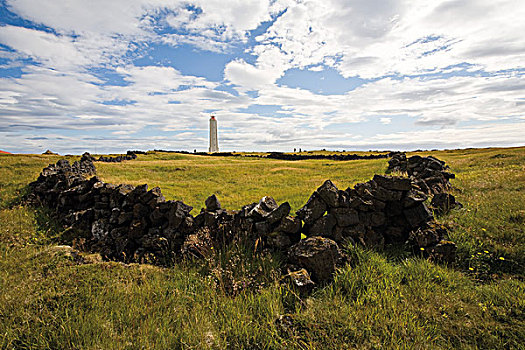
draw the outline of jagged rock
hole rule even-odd
[[[384,202],[389,201],[399,201],[403,195],[403,191],[389,190],[384,188],[380,186],[379,186],[371,192],[372,196],[376,199]]]
[[[409,233],[409,241],[413,244],[418,247],[428,247],[436,244],[442,240],[444,235],[446,232],[443,228],[439,227],[434,227],[430,226],[428,227],[420,227],[414,230]]]
[[[267,222],[263,221],[255,223],[255,227],[257,234],[261,236],[265,236],[269,234],[267,233],[270,233],[270,226]]]
[[[184,241],[181,249],[181,253],[187,255],[191,255],[197,257],[204,257],[208,255],[213,247],[213,243],[210,234],[208,230],[200,230],[199,232],[192,234],[188,235]]]
[[[269,246],[280,250],[283,250],[288,248],[294,243],[289,235],[283,232],[279,232],[277,231],[267,234],[267,236],[266,241]]]
[[[273,198],[268,196],[265,196],[254,206],[248,214],[249,217],[252,217],[256,220],[262,220],[268,216],[272,211],[278,208],[277,204]]]
[[[433,217],[431,213],[424,203],[422,203],[410,208],[406,208],[403,212],[406,219],[410,226],[414,228],[432,219]]]
[[[302,224],[301,225],[301,220],[297,217],[285,216],[281,221],[279,225],[275,230],[280,231],[288,233],[296,233],[300,232]]]
[[[378,232],[372,229],[366,229],[366,231],[364,235],[359,237],[359,242],[365,246],[365,247],[372,248],[380,248],[380,249],[384,246],[385,240],[384,236]]]
[[[385,224],[386,220],[385,214],[383,212],[377,211],[375,211],[370,213],[370,226],[375,227],[382,226]]]
[[[438,193],[434,195],[430,204],[430,207],[435,210],[438,215],[446,214],[452,209],[458,205],[453,195],[448,193]]]
[[[336,242],[327,238],[317,236],[307,238],[294,245],[289,249],[288,256],[290,262],[304,268],[312,274],[314,281],[323,282],[330,280],[337,266],[343,259],[343,257]]]
[[[319,196],[329,207],[334,208],[339,206],[339,191],[335,185],[329,180],[327,180],[317,189],[317,194],[318,192]]]
[[[172,206],[170,210],[168,215],[169,227],[177,229],[189,214],[193,208],[193,207],[185,204],[181,201],[172,202]]]
[[[307,224],[311,225],[318,219],[323,216],[327,209],[326,203],[320,198],[318,193],[314,192],[305,205],[300,209],[296,212],[297,216],[301,219]]]
[[[310,236],[319,236],[332,237],[332,231],[336,224],[336,220],[334,216],[329,214],[322,217],[315,221],[312,225],[308,227],[308,232],[306,233]]]
[[[209,196],[205,201],[206,210],[211,211],[215,211],[219,209],[221,209],[221,205],[218,199],[214,193],[213,195]]]
[[[290,213],[291,208],[289,203],[288,202],[284,202],[276,209],[267,215],[266,220],[270,225],[272,225],[280,221]]]
[[[378,175],[374,175],[373,179],[379,186],[389,190],[407,191],[411,189],[412,186],[411,181],[409,178]]]
[[[358,224],[359,222],[359,217],[358,213],[355,209],[347,208],[335,208],[330,211],[333,215],[337,221],[337,225],[344,227]]]
[[[402,203],[399,201],[390,201],[386,203],[385,210],[385,214],[389,217],[402,215],[404,207]]]
[[[412,207],[427,200],[428,196],[424,193],[413,188],[409,191],[407,193],[403,199],[403,206],[407,208]]]
[[[106,219],[101,219],[94,222],[91,229],[92,237],[97,240],[99,240],[107,236],[109,232],[107,230],[108,223]]]

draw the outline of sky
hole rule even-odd
[[[525,1],[519,0],[198,0],[191,1],[128,0],[0,0],[0,149],[15,153],[40,153],[48,149],[61,153],[119,153],[128,150],[168,150],[207,151],[210,115],[218,117],[220,151],[290,151],[294,149],[367,150],[403,150],[525,145]]]

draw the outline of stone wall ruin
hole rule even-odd
[[[128,262],[152,262],[164,265],[185,254],[200,255],[211,245],[227,243],[239,237],[250,240],[263,247],[282,251],[288,258],[293,273],[304,279],[321,282],[329,278],[335,267],[343,258],[339,248],[340,244],[350,242],[368,247],[380,247],[386,244],[405,244],[435,259],[450,262],[454,261],[456,248],[453,242],[448,241],[446,229],[437,223],[425,202],[435,187],[424,177],[426,188],[415,175],[429,173],[425,170],[412,170],[411,177],[376,175],[369,181],[341,191],[328,179],[311,195],[306,204],[293,215],[288,201],[280,204],[267,195],[259,201],[244,206],[239,210],[225,210],[215,195],[210,196],[197,216],[190,215],[193,208],[180,201],[166,200],[158,187],[107,184],[95,176],[96,170],[91,156],[87,153],[71,165],[66,159],[45,167],[37,180],[30,184],[32,200],[53,210],[61,224],[72,229],[85,239],[89,248],[100,253],[104,258]],[[429,164],[432,175],[436,166],[434,159],[410,157],[406,162],[406,169],[420,169],[421,164]],[[395,166],[404,165],[402,156],[395,156]],[[440,186],[439,194],[446,193],[447,186]],[[307,239],[301,239],[301,234],[307,235]],[[447,180],[454,177],[442,175]]]

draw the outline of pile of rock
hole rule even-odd
[[[448,180],[455,178],[455,174],[447,171],[449,168],[444,162],[432,156],[424,157],[417,155],[407,158],[404,152],[391,153],[392,157],[388,163],[387,173],[396,172],[406,172],[408,175],[420,189],[426,193],[431,194],[442,193],[446,192],[452,188],[452,186]]]
[[[416,186],[422,191],[432,196],[432,200],[430,206],[438,214],[445,214],[454,208],[462,207],[461,203],[457,202],[454,196],[448,192],[452,187],[449,180],[455,178],[455,174],[449,172],[449,166],[443,161],[431,156],[423,157],[417,155],[407,158],[405,153],[399,152],[391,153],[392,158],[388,162],[389,165],[386,173],[397,172],[406,172]]]
[[[147,185],[136,186],[107,184],[96,177],[85,178],[95,174],[93,158],[87,153],[71,166],[65,159],[45,168],[37,180],[30,184],[34,198],[46,206],[55,210],[59,221],[77,231],[87,242],[87,246],[99,252],[108,259],[166,264],[182,254],[204,255],[215,245],[226,244],[237,238],[247,239],[257,246],[280,250],[288,257],[291,275],[309,279],[311,273],[313,281],[322,282],[329,278],[337,265],[344,260],[337,244],[352,242],[370,247],[381,246],[386,243],[409,243],[416,249],[446,261],[454,261],[455,245],[446,240],[446,230],[437,224],[424,202],[428,198],[410,178],[376,175],[369,181],[341,191],[329,179],[311,195],[307,203],[292,216],[288,201],[279,205],[273,198],[266,196],[259,201],[245,206],[239,211],[224,210],[215,195],[209,196],[199,214],[194,217],[190,214],[193,208],[180,201],[167,201],[157,186],[149,191]],[[301,241],[301,234],[305,234],[308,238]],[[304,268],[307,274],[297,272]]]
[[[148,190],[147,185],[136,186],[107,184],[101,181],[95,176],[87,180],[84,176],[93,174],[95,168],[88,156],[84,155],[80,161],[71,166],[67,160],[62,160],[45,168],[37,180],[30,185],[34,199],[48,207],[54,209],[60,222],[78,231],[79,236],[87,239],[87,245],[100,252],[105,258],[126,261],[143,261],[147,258],[154,262],[163,263],[180,249],[186,236],[194,230],[193,217],[189,214],[192,208],[179,201],[166,201],[158,187]]]
[[[414,186],[409,178],[375,175],[373,179],[365,183],[360,183],[343,191],[338,189],[332,182],[328,180],[314,192],[304,207],[297,211],[297,215],[305,224],[302,231],[308,236],[322,236],[332,239],[338,243],[349,241],[368,246],[381,246],[386,243],[402,243],[408,241],[413,230],[424,230],[425,234],[437,238],[423,244],[419,241],[413,241],[417,248],[429,248],[445,238],[442,231],[432,233],[435,221],[431,212],[424,203],[427,198],[426,194],[420,191]]]

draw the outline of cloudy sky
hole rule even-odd
[[[0,148],[11,152],[38,153],[48,148],[61,153],[102,152],[120,152],[130,149],[208,150],[208,116],[216,114],[219,126],[219,144],[222,151],[317,149],[323,148],[343,150],[446,148],[525,145],[525,2],[521,0],[218,0],[171,1],[149,0],[0,0]]]

